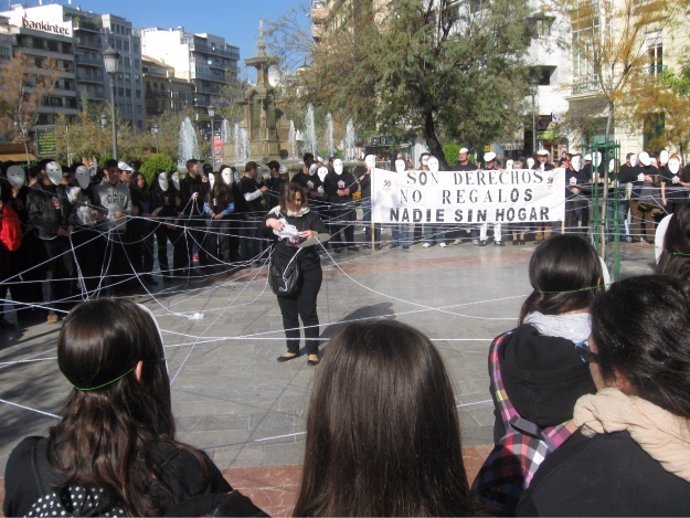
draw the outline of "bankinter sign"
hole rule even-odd
[[[33,21],[23,16],[22,21],[22,25],[24,28],[49,32],[60,35],[65,36],[71,36],[71,30],[69,26],[61,25],[55,23],[51,23],[44,21]]]

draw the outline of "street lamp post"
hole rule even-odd
[[[118,70],[119,60],[120,55],[118,51],[109,46],[103,53],[105,67],[106,71],[109,76],[111,85],[111,116],[112,138],[112,151],[113,159],[117,159],[117,131],[115,111],[115,76]]]
[[[529,90],[532,100],[532,153],[534,154],[536,151],[536,121],[535,102],[535,98],[538,93],[538,83],[535,81],[531,81],[529,85]]]
[[[214,120],[215,110],[213,106],[209,104],[208,110],[208,114],[210,118],[211,130],[210,142],[211,154],[211,163],[214,169],[215,169],[214,141]]]
[[[156,153],[157,154],[159,153],[159,149],[158,136],[159,126],[158,124],[154,124],[153,126],[152,124],[151,130],[154,136]]]

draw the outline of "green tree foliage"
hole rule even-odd
[[[162,171],[169,172],[173,172],[177,170],[177,167],[175,163],[169,156],[161,154],[153,154],[146,159],[142,164],[139,171],[145,176],[148,185],[150,185],[157,173]]]
[[[422,133],[433,154],[445,164],[441,140],[448,139],[473,147],[511,136],[516,128],[522,125],[520,113],[526,90],[525,72],[523,59],[530,42],[529,28],[525,21],[530,13],[526,0],[492,0],[475,9],[476,3],[445,0],[401,0],[382,2],[355,0],[334,6],[331,17],[340,21],[339,29],[329,30],[314,51],[313,68],[303,89],[311,99],[330,108],[345,118],[353,116],[359,125],[378,129],[399,138],[413,129]]]
[[[665,68],[658,77],[649,76],[639,87],[636,92],[636,102],[633,113],[633,119],[638,125],[643,123],[653,114],[663,115],[664,121],[663,129],[657,140],[650,142],[651,148],[662,148],[670,143],[679,151],[684,161],[688,145],[690,141],[690,64],[686,64],[677,72]]]

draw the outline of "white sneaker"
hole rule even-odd
[[[439,242],[439,247],[443,248],[447,247],[447,243],[443,242],[441,242],[440,244]]]
[[[432,243],[427,242],[423,243],[422,247],[425,248],[429,248],[433,245],[430,244]]]
[[[462,244],[462,240],[460,239],[456,239],[450,244],[455,245],[460,245]]]

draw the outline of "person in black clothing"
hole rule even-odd
[[[366,168],[357,177],[361,190],[361,205],[363,212],[363,223],[365,226],[365,234],[367,246],[371,245],[372,209],[372,193],[371,189],[372,177],[373,172],[376,166],[376,157],[373,155],[368,155],[365,159]],[[373,245],[375,249],[381,249],[382,229],[380,225],[375,225],[375,244]],[[341,159],[334,159],[334,170],[337,168],[342,169],[343,165]]]
[[[322,281],[322,271],[316,246],[297,248],[305,240],[326,232],[326,227],[319,217],[309,209],[307,193],[299,184],[289,183],[283,191],[280,204],[267,214],[261,226],[261,232],[264,237],[275,236],[274,231],[281,232],[289,225],[294,227],[299,234],[289,237],[280,238],[275,242],[272,260],[278,268],[284,272],[291,260],[296,260],[300,273],[297,289],[291,294],[277,297],[281,311],[287,342],[287,352],[278,358],[279,362],[289,361],[299,356],[300,329],[298,316],[302,320],[309,365],[317,365],[319,361],[318,353],[319,339],[319,323],[316,304]]]
[[[208,182],[204,182],[199,167],[199,160],[191,159],[186,162],[187,174],[180,182],[180,195],[182,207],[180,222],[183,228],[187,246],[187,252],[183,274],[187,275],[191,273],[193,250],[198,249],[199,263],[202,268],[207,265],[207,258],[202,246],[204,235],[204,230],[206,223],[203,211],[203,203],[206,198],[208,189]]]
[[[572,157],[570,166],[565,172],[566,184],[565,221],[566,231],[587,236],[589,225],[589,199],[588,195],[591,184],[591,176],[582,165],[582,158],[579,154]]]
[[[597,297],[592,307],[592,334],[581,350],[582,360],[587,362],[599,392],[579,398],[575,406],[573,422],[578,431],[542,463],[530,486],[521,499],[517,511],[518,516],[687,516],[690,508],[690,383],[690,300],[682,281],[668,277],[647,275],[625,279],[616,283]]]
[[[153,278],[151,274],[153,269],[153,251],[154,229],[150,221],[152,209],[151,193],[143,173],[135,172],[130,181],[130,190],[132,197],[133,206],[136,207],[136,217],[131,220],[129,224],[133,227],[132,233],[132,237],[136,242],[136,249],[139,253],[131,258],[134,264],[135,272],[142,274],[142,280],[149,284],[153,283]]]
[[[207,199],[204,204],[204,210],[208,217],[207,231],[204,243],[204,247],[209,255],[210,263],[216,265],[219,271],[225,271],[232,260],[232,235],[234,222],[232,216],[235,210],[235,203],[232,191],[233,180],[231,168],[225,167],[220,174],[216,175]]]
[[[537,162],[532,166],[532,170],[549,171],[554,169],[553,164],[549,162],[549,152],[543,149],[538,151],[537,152]],[[553,228],[553,223],[538,223],[534,224],[535,240],[536,241],[546,240],[550,238]]]
[[[10,275],[16,283],[11,284],[12,297],[15,301],[23,303],[17,310],[18,321],[31,320],[40,312],[32,305],[42,300],[42,282],[45,277],[45,266],[41,266],[45,259],[45,248],[33,230],[28,218],[27,204],[30,188],[26,183],[26,175],[22,167],[17,164],[8,166],[7,173],[7,179],[11,188],[8,192],[10,199],[7,203],[14,209],[22,223],[22,243],[12,258]]]
[[[464,147],[458,151],[458,159],[454,166],[454,171],[474,171],[478,169],[478,166],[469,160],[469,149]],[[458,231],[460,232],[459,236],[454,236],[453,245],[461,245],[465,239],[469,238],[470,241],[475,240],[478,244],[479,232],[478,228],[469,227],[465,227],[465,229]],[[463,233],[468,235],[462,236]]]
[[[262,243],[257,235],[257,226],[261,216],[265,212],[263,195],[268,191],[268,187],[259,184],[257,180],[258,164],[253,161],[249,161],[245,166],[245,171],[239,183],[238,187],[240,196],[245,200],[247,209],[241,235],[243,240],[244,256],[244,261],[258,261],[262,248]]]
[[[267,180],[266,185],[268,189],[267,194],[267,203],[269,209],[278,205],[282,190],[288,181],[287,177],[288,175],[287,167],[281,166],[279,162],[273,160],[267,163],[270,173],[270,178]]]
[[[167,367],[159,329],[150,311],[130,301],[103,298],[83,303],[72,311],[64,321],[57,343],[58,366],[72,387],[64,406],[60,422],[51,428],[47,438],[27,437],[11,453],[6,466],[4,512],[8,516],[38,515],[51,506],[57,515],[82,516],[122,515],[133,516],[161,516],[170,508],[192,497],[233,491],[221,473],[204,452],[176,440]]]
[[[173,275],[182,275],[188,265],[187,260],[188,251],[184,231],[176,224],[181,202],[178,191],[171,182],[167,172],[161,171],[156,176],[150,188],[152,215],[155,221],[155,230],[158,262],[161,276]],[[173,245],[173,272],[170,271],[168,255],[168,241]]]
[[[356,215],[352,201],[353,194],[359,190],[355,177],[349,172],[340,167],[328,173],[324,181],[323,186],[326,200],[331,204],[331,213],[334,242],[332,244],[334,251],[338,252],[346,248],[355,251],[359,250],[354,238],[354,226]]]
[[[44,247],[45,255],[51,261],[46,265],[50,279],[49,283],[52,293],[52,298],[48,305],[53,308],[69,307],[69,299],[74,293],[73,285],[74,269],[69,239],[72,229],[69,225],[69,219],[71,208],[66,196],[64,188],[59,185],[62,178],[62,169],[57,162],[46,160],[40,164],[39,181],[28,194],[27,201],[28,220]],[[59,320],[58,314],[50,308],[47,317],[47,321],[53,323]]]
[[[636,180],[636,155],[633,153],[627,153],[625,163],[620,166],[619,170],[618,187],[621,191],[619,196],[620,202],[620,218],[623,223],[625,240],[629,243],[633,241],[631,234],[629,215],[631,204],[632,185]]]

